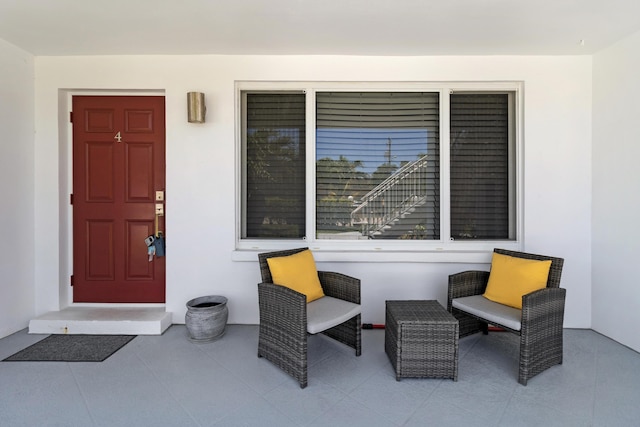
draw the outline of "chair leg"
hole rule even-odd
[[[358,315],[355,320],[355,334],[356,332],[355,341],[355,347],[356,357],[362,356],[361,355],[362,351],[361,346],[361,315]]]
[[[488,335],[488,324],[485,322],[481,322],[481,330],[483,334],[484,335]]]
[[[555,365],[562,364],[563,358],[563,333],[561,328],[559,331],[550,331],[553,333],[528,338],[521,335],[519,369],[519,375],[518,382],[526,386],[528,380]]]
[[[361,315],[358,315],[353,318],[343,323],[325,331],[322,333],[354,349],[356,356],[361,356]]]
[[[300,336],[297,342],[291,339],[291,335],[280,334],[281,331],[273,331],[261,325],[258,343],[258,358],[263,357],[278,367],[298,381],[302,389],[308,385],[307,366],[307,339],[306,332]]]

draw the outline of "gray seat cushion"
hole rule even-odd
[[[460,310],[474,315],[485,320],[491,324],[504,326],[513,330],[520,331],[521,327],[521,310],[491,301],[481,295],[457,298],[452,300],[452,306]]]
[[[342,323],[361,313],[361,305],[328,296],[324,296],[307,304],[307,331],[311,334],[315,334],[326,330]]]

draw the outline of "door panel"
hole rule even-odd
[[[154,202],[155,189],[153,180],[154,172],[152,163],[153,159],[154,149],[153,144],[147,143],[127,143],[126,148],[125,168],[126,180],[126,198],[127,202]]]
[[[114,110],[95,108],[87,108],[84,112],[84,127],[86,133],[91,133],[114,132]]]
[[[114,226],[113,221],[97,220],[86,220],[86,235],[87,239],[86,252],[86,257],[87,265],[86,276],[87,280],[115,280],[115,275],[114,254],[112,245],[104,245],[103,242],[113,242]]]
[[[165,106],[163,97],[73,96],[73,186],[74,302],[139,302],[156,303],[165,301],[165,257],[149,259],[144,239],[156,231],[155,212],[155,191],[165,190]],[[158,218],[158,229],[164,231],[164,215]]]
[[[140,251],[140,242],[155,231],[153,222],[147,221],[127,221],[126,226],[126,253],[127,251],[126,259],[127,261],[125,275],[125,280],[152,280],[154,272],[152,263],[148,262],[148,256],[146,251]]]
[[[149,110],[148,111],[140,110],[125,110],[125,128],[126,132],[153,133],[153,111]]]
[[[113,145],[109,143],[87,141],[85,144],[85,152],[84,173],[86,177],[86,202],[114,202],[114,172],[115,168],[114,161]]]

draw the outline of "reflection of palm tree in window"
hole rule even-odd
[[[274,182],[279,182],[290,173],[292,169],[295,169],[295,162],[298,152],[297,145],[292,138],[275,129],[258,129],[251,133],[248,137],[247,151],[251,154],[247,156],[248,169],[247,172],[250,178],[250,182],[259,182],[263,180]]]
[[[356,196],[363,191],[357,183],[361,183],[367,178],[367,174],[359,170],[363,166],[362,161],[358,160],[351,161],[346,157],[341,155],[338,160],[327,158],[319,159],[316,166],[318,185],[318,196],[327,196],[331,195],[340,197]]]
[[[460,147],[460,139],[464,137],[466,130],[462,129],[463,130],[456,131],[452,131],[451,138],[450,150],[452,155],[456,154]]]
[[[264,224],[290,224],[300,222],[300,218],[304,218],[304,150],[300,150],[300,133],[298,129],[278,129],[261,128],[248,130],[247,141],[247,204],[254,207],[253,212],[260,213],[263,217],[255,219]]]

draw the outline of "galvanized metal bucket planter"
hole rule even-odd
[[[224,334],[228,317],[227,298],[223,296],[212,295],[195,298],[186,303],[187,311],[185,318],[185,325],[187,329],[189,340],[196,342],[207,342],[217,340]]]

